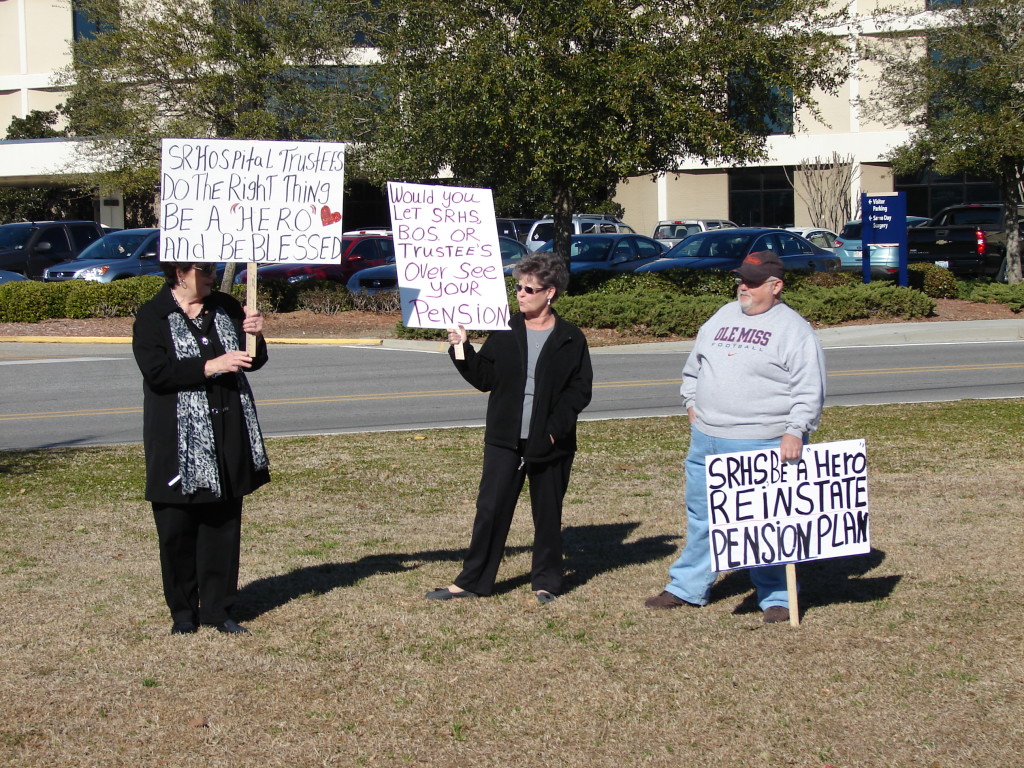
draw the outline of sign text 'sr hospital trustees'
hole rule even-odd
[[[491,190],[387,182],[404,324],[409,327],[430,328],[453,328],[460,325],[470,329],[492,330],[508,328],[509,312],[492,199]]]
[[[161,259],[167,261],[210,261],[339,263],[342,253],[342,211],[345,145],[340,143],[180,139],[164,139],[162,145],[161,188]]]

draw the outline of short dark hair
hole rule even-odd
[[[173,287],[179,280],[179,273],[184,274],[191,270],[194,265],[190,262],[182,262],[160,261],[160,267],[164,275],[165,283],[168,287]]]
[[[513,276],[517,279],[522,276],[532,276],[544,287],[554,287],[556,291],[555,298],[559,297],[568,287],[569,279],[569,273],[564,260],[553,252],[533,252],[523,257],[516,265],[513,270]]]

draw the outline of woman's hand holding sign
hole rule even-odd
[[[463,344],[467,341],[468,337],[467,330],[460,324],[457,329],[447,328],[449,344],[455,348],[455,359],[460,360],[465,359],[464,355]]]

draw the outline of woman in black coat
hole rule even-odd
[[[215,264],[162,263],[166,284],[155,297],[140,308],[133,327],[133,352],[143,377],[144,407],[143,437],[146,460],[146,499],[152,503],[158,535],[164,595],[172,616],[172,634],[191,634],[203,623],[226,633],[248,633],[230,615],[237,594],[242,498],[269,481],[268,462],[251,392],[244,371],[260,369],[268,359],[262,334],[263,320],[261,313],[247,314],[233,296],[212,292]],[[257,350],[254,358],[245,352],[245,333],[257,335]]]
[[[562,505],[576,449],[576,426],[578,415],[590,402],[593,376],[586,338],[575,325],[561,319],[550,306],[568,285],[568,272],[562,259],[551,253],[534,253],[523,258],[514,271],[520,312],[511,317],[510,330],[493,332],[477,353],[468,342],[464,328],[449,329],[450,354],[463,378],[477,389],[490,392],[487,410],[483,467],[471,542],[462,571],[450,586],[428,592],[426,597],[435,601],[491,595],[517,501],[526,477],[529,481],[535,534],[530,582],[539,603],[551,602],[561,591],[563,576],[561,530]],[[455,346],[461,345],[465,359],[456,359]]]

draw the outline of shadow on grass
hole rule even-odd
[[[404,553],[391,553],[371,555],[350,563],[328,563],[300,568],[285,574],[258,579],[240,588],[234,615],[238,621],[248,621],[302,596],[324,594],[333,590],[351,586],[370,577],[413,570],[428,562],[451,562],[454,568],[461,564],[466,554],[465,548]],[[676,550],[676,536],[655,536],[628,543],[625,538],[640,525],[636,522],[624,523],[567,527],[563,532],[566,573],[565,592],[575,589],[601,573],[627,566],[664,558]],[[503,594],[529,584],[530,579],[528,573],[498,581],[494,594]],[[506,547],[505,558],[532,551],[530,547]]]
[[[425,562],[443,562],[462,563],[466,553],[464,549],[456,549],[370,555],[349,563],[328,563],[300,568],[285,574],[258,579],[240,588],[236,608],[232,611],[238,621],[250,620],[305,595],[319,595],[341,588],[350,587],[363,580],[377,575],[398,573],[417,569]],[[528,547],[507,547],[506,556],[528,551]]]
[[[871,602],[889,597],[902,577],[898,575],[865,577],[885,560],[885,552],[873,547],[868,554],[822,560],[797,564],[798,581],[800,586],[799,599],[801,614],[813,607],[840,603]],[[711,600],[715,601],[743,594],[747,595],[734,611],[735,615],[760,611],[748,574],[744,571],[735,571],[728,574],[713,586]]]

